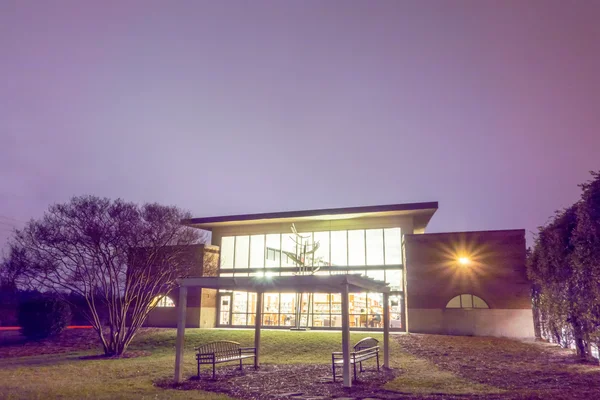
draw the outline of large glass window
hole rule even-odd
[[[313,256],[309,255],[305,263],[321,266],[316,275],[359,273],[379,281],[386,281],[392,290],[400,292],[403,288],[401,236],[400,228],[309,232],[299,234],[304,238],[298,245],[296,235],[290,233],[229,236],[221,238],[220,264],[223,269],[220,277],[294,275],[293,268],[282,273],[280,267],[295,267],[295,258],[298,253],[297,249],[303,242],[320,244]],[[337,294],[303,294],[301,303],[299,294],[292,293],[276,294],[264,294],[263,309],[263,324],[267,326],[295,326],[297,306],[301,308],[302,314],[300,322],[301,326],[324,327],[341,327],[341,296]],[[255,325],[256,293],[233,292],[227,297],[224,291],[219,291],[223,295],[221,299],[219,321],[223,325]],[[350,295],[350,322],[352,327],[380,327],[378,314],[383,312],[380,296],[364,293]],[[460,295],[456,300],[460,305],[478,308],[486,304],[480,298],[472,297],[461,299]],[[397,322],[391,323],[391,327],[398,327],[401,315],[399,311],[391,315]],[[396,304],[402,304],[400,296]],[[248,268],[261,268],[253,271]]]
[[[391,228],[387,229],[384,229],[385,247],[385,265],[398,265],[402,264],[401,239],[401,232],[400,228]]]
[[[250,241],[249,236],[237,236],[235,242],[235,268],[248,268],[249,262],[249,247]]]
[[[266,266],[268,267],[275,268],[280,267],[281,253],[281,234],[266,234],[266,252],[265,256],[266,260]]]
[[[353,265],[357,266],[361,265],[365,265],[365,230],[352,230],[348,232],[348,265]]]
[[[365,231],[366,237],[366,249],[367,265],[384,265],[384,244],[383,229],[370,229]]]
[[[265,266],[265,235],[252,235],[250,238],[250,268],[261,268]]]
[[[221,241],[220,256],[220,262],[221,268],[233,268],[234,264],[234,249],[235,237],[222,237]]]
[[[347,243],[347,231],[331,231],[331,237],[330,235],[331,245],[331,262],[333,266],[344,266],[348,265],[347,252],[348,252]]]

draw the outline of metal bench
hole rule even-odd
[[[360,372],[364,372],[362,363],[372,358],[376,358],[378,372],[380,370],[379,357],[379,349],[378,340],[371,337],[368,337],[358,341],[354,347],[354,351],[350,352],[350,362],[353,366],[354,374],[354,380],[357,381],[357,372],[356,365],[359,364]],[[333,381],[336,382],[336,366],[343,366],[343,352],[332,352],[332,361]]]
[[[215,341],[195,348],[198,367],[198,378],[200,378],[200,365],[205,364],[212,364],[212,377],[215,378],[215,367],[217,363],[221,363],[239,361],[239,365],[240,371],[243,367],[243,360],[249,358],[255,358],[254,368],[257,369],[256,360],[256,348],[252,347],[240,347],[239,343],[231,341]]]

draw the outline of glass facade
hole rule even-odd
[[[300,236],[319,245],[313,256],[304,261],[317,269],[316,275],[357,274],[387,282],[392,290],[389,307],[391,328],[402,328],[403,286],[401,228],[350,230],[311,232],[301,232]],[[221,238],[220,276],[293,276],[298,270],[293,258],[297,253],[297,238],[292,234],[278,234],[229,236]],[[288,327],[296,326],[296,319],[301,309],[300,327],[331,328],[341,327],[341,295],[336,293],[265,293],[263,300],[263,326]],[[220,291],[218,326],[250,326],[255,325],[256,293]],[[355,328],[382,328],[383,314],[383,295],[379,293],[350,293],[349,298],[350,327]]]

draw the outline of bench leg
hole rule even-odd
[[[379,373],[380,369],[379,356],[379,353],[376,353],[377,365],[377,370]]]
[[[216,376],[216,372],[215,367],[216,367],[216,363],[213,362],[212,367],[213,365],[213,371],[212,376],[213,380],[214,380]]]
[[[198,360],[197,371],[197,376],[199,380],[200,378],[200,363]]]
[[[336,364],[332,363],[333,379],[334,384],[336,381],[336,372],[335,365]]]
[[[357,381],[356,365],[356,364],[355,362],[353,365],[354,377],[354,381]]]
[[[239,369],[242,370],[243,370],[242,358],[241,360],[240,358],[239,365]]]
[[[364,372],[363,365],[362,364],[362,360],[360,363],[360,372]]]

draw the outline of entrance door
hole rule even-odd
[[[223,326],[227,326],[231,325],[231,311],[232,295],[229,293],[220,293],[219,314],[219,325]]]

